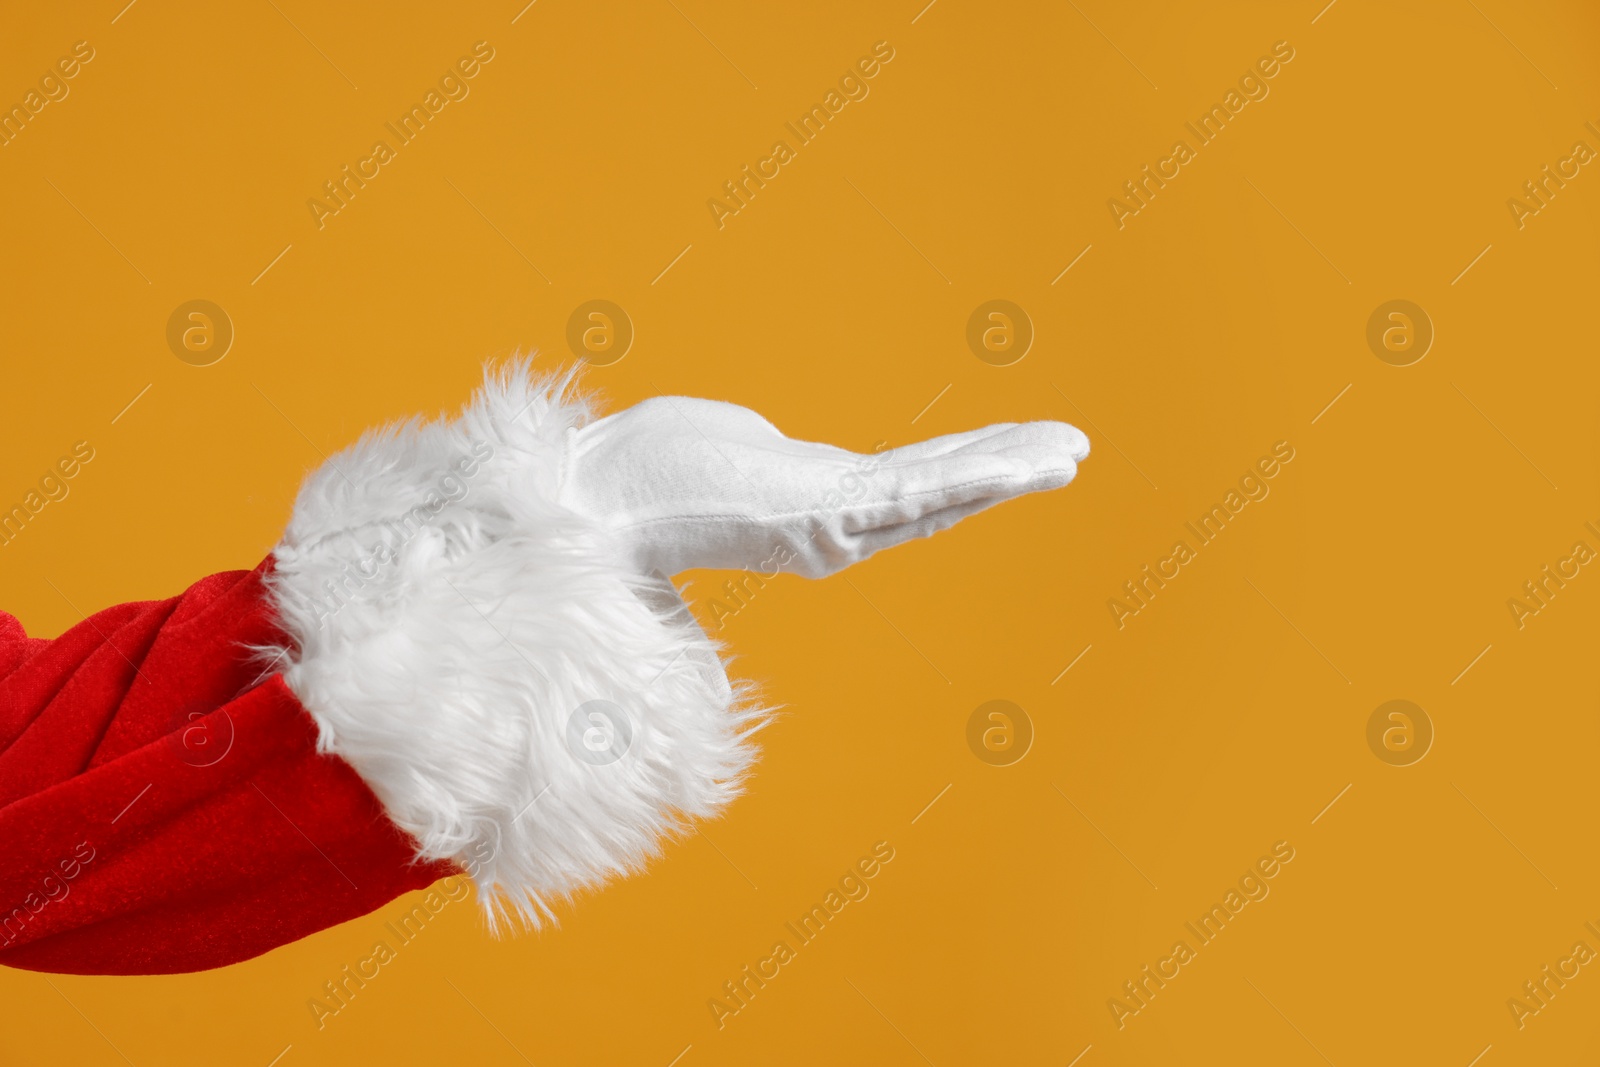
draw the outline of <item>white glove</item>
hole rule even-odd
[[[1091,448],[1085,434],[1061,422],[1000,424],[868,455],[788,438],[754,411],[726,402],[663,395],[571,431],[559,494],[560,502],[609,529],[634,568],[670,576],[690,568],[789,570],[814,579],[830,575],[884,548],[946,529],[961,519],[1014,496],[1066,486]]]

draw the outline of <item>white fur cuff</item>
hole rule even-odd
[[[421,859],[452,859],[474,877],[491,924],[513,915],[537,927],[550,899],[639,868],[686,819],[713,816],[736,795],[755,755],[748,736],[763,722],[742,688],[729,686],[714,645],[698,627],[668,581],[630,572],[597,525],[556,504],[569,431],[591,419],[591,411],[566,378],[535,380],[520,361],[492,375],[458,418],[425,424],[416,419],[371,432],[307,477],[280,547],[270,585],[290,645],[282,650],[284,679],[320,726],[319,747],[348,761],[373,789],[395,823],[415,837]]]

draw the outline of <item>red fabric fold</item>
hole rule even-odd
[[[0,612],[0,963],[24,969],[83,974],[154,974],[202,970],[234,963],[378,908],[396,897],[458,871],[451,863],[415,863],[415,843],[389,820],[375,796],[347,762],[316,752],[316,724],[277,674],[253,650],[282,641],[263,582],[271,560],[253,570],[212,575],[171,600],[119,605],[99,612],[52,641],[28,637],[15,618]]]

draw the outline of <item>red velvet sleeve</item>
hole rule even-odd
[[[390,822],[371,790],[347,763],[316,751],[316,725],[278,675],[253,650],[281,641],[263,584],[270,560],[253,570],[212,575],[170,600],[119,605],[97,613],[53,640],[30,638],[14,617],[0,613],[0,963],[29,969],[73,973],[140,974],[194,971],[234,963],[366,912],[456,871],[449,863],[414,863],[414,843]]]

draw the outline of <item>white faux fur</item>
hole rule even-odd
[[[695,624],[671,583],[626,572],[599,527],[558,504],[566,441],[592,414],[571,376],[536,379],[520,360],[494,373],[457,419],[425,423],[415,419],[369,433],[306,478],[276,557],[270,587],[291,644],[279,651],[286,681],[320,726],[320,748],[344,758],[362,775],[397,824],[416,838],[421,859],[453,859],[474,877],[491,927],[511,916],[537,927],[553,899],[639,868],[688,819],[716,815],[736,794],[756,754],[748,738],[764,721],[742,687],[729,686],[715,646]],[[615,762],[595,763],[575,754],[572,713],[595,699],[620,709],[632,741]]]

